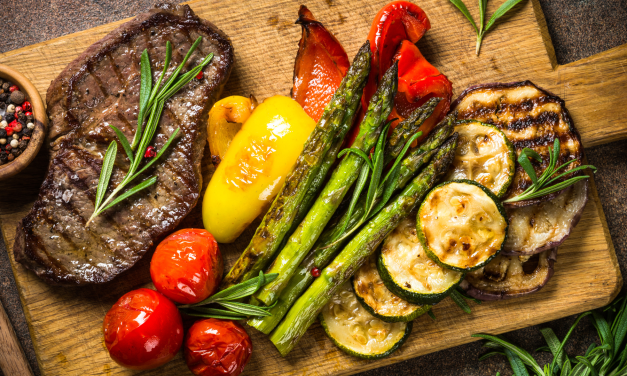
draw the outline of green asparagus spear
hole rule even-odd
[[[327,154],[347,112],[347,105],[352,104],[355,98],[359,100],[370,69],[371,50],[368,41],[360,49],[346,75],[305,144],[301,153],[278,194],[247,247],[226,276],[222,283],[222,289],[231,286],[256,276],[271,261],[291,226],[300,206],[312,183],[318,176]]]
[[[360,170],[365,162],[363,158],[350,152],[334,170],[329,180],[310,210],[291,236],[288,242],[268,269],[268,273],[279,273],[276,279],[262,288],[254,297],[268,306],[273,304],[301,262],[313,246],[329,221],[358,177],[355,172]],[[397,76],[398,68],[395,63],[385,73],[377,90],[371,99],[365,117],[360,125],[359,132],[352,147],[367,153],[373,148],[378,139],[386,120],[392,109],[397,87]]]
[[[440,149],[430,164],[396,197],[365,226],[347,245],[333,261],[322,271],[320,275],[297,301],[269,338],[283,356],[287,355],[306,331],[340,285],[350,277],[376,249],[388,234],[419,204],[426,194],[446,172],[452,162],[457,141],[457,132]]]
[[[349,101],[347,98],[347,109],[343,120],[333,142],[331,147],[327,153],[317,176],[315,177],[300,206],[288,234],[292,234],[308,213],[318,195],[323,183],[324,183],[328,172],[335,162],[338,154],[344,142],[344,138],[352,126],[356,112],[359,107],[361,96],[355,95]],[[283,249],[289,239],[286,235],[279,249]]]
[[[282,319],[292,305],[309,285],[313,282],[314,278],[311,273],[312,269],[316,268],[320,270],[326,266],[350,239],[337,242],[332,241],[339,236],[338,232],[342,228],[338,226],[327,226],[314,247],[299,266],[296,272],[280,295],[275,306],[269,310],[271,316],[255,318],[250,319],[247,324],[268,335]],[[395,191],[404,188],[408,182],[412,179],[423,165],[429,162],[433,155],[437,153],[438,149],[452,133],[455,121],[455,115],[450,115],[439,124],[422,144],[410,151],[402,162],[399,177]],[[347,228],[352,228],[362,217],[364,213],[364,204],[360,202],[351,216]],[[345,220],[345,216],[341,217],[339,224]]]

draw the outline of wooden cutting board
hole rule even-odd
[[[268,339],[251,328],[247,328],[254,342],[254,352],[245,375],[311,375],[350,374],[390,364],[471,341],[470,334],[478,332],[501,333],[606,305],[622,287],[622,280],[603,212],[593,182],[589,201],[581,220],[572,235],[560,248],[554,277],[542,291],[519,299],[473,305],[473,315],[463,314],[448,298],[433,309],[439,321],[433,323],[426,315],[417,319],[410,340],[391,357],[377,361],[365,361],[345,355],[328,340],[318,324],[314,325],[287,358],[281,358]],[[433,27],[418,45],[427,58],[451,79],[456,95],[471,84],[530,80],[562,97],[566,102],[586,148],[627,137],[627,108],[624,104],[627,84],[627,44],[584,60],[563,66],[557,65],[543,15],[537,0],[522,2],[485,37],[480,57],[474,55],[474,34],[469,24],[447,0],[423,0],[419,4],[428,14]],[[147,257],[131,270],[107,285],[78,288],[49,287],[13,260],[12,253],[16,224],[27,212],[36,198],[48,161],[44,152],[39,157],[22,173],[10,181],[0,183],[3,199],[0,203],[1,225],[41,370],[46,375],[124,375],[134,373],[118,366],[109,358],[102,340],[101,325],[105,313],[122,294],[150,283]],[[197,14],[215,23],[231,37],[236,51],[236,66],[223,95],[252,93],[259,99],[289,92],[300,27],[294,24],[300,0],[216,1],[198,0],[189,3]],[[14,67],[31,79],[43,97],[50,82],[75,57],[118,25],[121,21],[6,53],[0,55],[0,63]],[[373,17],[386,1],[348,0],[312,0],[306,5],[338,38],[352,58],[367,36]],[[234,244],[220,246],[228,265],[234,261],[247,244],[254,230],[252,225]],[[181,354],[161,369],[142,374],[188,374]],[[182,227],[202,227],[198,207],[184,222]],[[209,161],[205,158],[205,186],[212,172]],[[491,1],[487,14],[492,14],[501,1]],[[474,1],[469,1],[471,14],[479,14]]]

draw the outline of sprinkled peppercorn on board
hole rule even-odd
[[[593,182],[590,199],[579,223],[568,240],[560,247],[554,277],[540,292],[511,300],[473,305],[473,315],[466,315],[447,298],[434,308],[437,322],[424,315],[416,319],[410,340],[389,358],[376,361],[365,361],[346,355],[332,344],[318,324],[314,325],[287,358],[282,358],[266,337],[251,328],[246,328],[253,340],[254,352],[245,375],[333,375],[357,373],[472,341],[470,334],[478,332],[501,333],[603,306],[612,300],[622,286],[622,280],[605,220]],[[423,0],[418,3],[428,14],[433,27],[418,44],[425,57],[453,81],[455,96],[468,86],[481,83],[529,80],[563,98],[582,137],[584,146],[588,147],[627,137],[627,109],[620,98],[625,94],[627,45],[565,66],[557,65],[540,6],[536,0],[523,2],[485,37],[479,58],[474,55],[475,35],[467,21],[448,1]],[[1,225],[40,366],[43,375],[124,375],[134,373],[117,365],[109,358],[102,339],[101,327],[104,314],[121,295],[133,289],[150,284],[149,255],[128,272],[106,285],[75,288],[50,287],[13,260],[12,250],[17,222],[27,213],[36,197],[48,163],[46,153],[42,152],[29,167],[9,182],[0,182],[4,198],[0,203]],[[236,65],[223,95],[255,95],[259,100],[275,94],[288,94],[291,87],[292,71],[301,31],[294,23],[300,2],[289,0],[272,1],[268,0],[238,2],[199,0],[189,3],[197,14],[213,22],[231,37],[236,53]],[[0,63],[14,67],[27,76],[44,96],[49,83],[68,63],[118,25],[120,21],[0,55]],[[386,1],[346,0],[310,0],[307,7],[338,37],[351,58],[367,36],[373,17]],[[234,244],[220,246],[228,266],[234,262],[254,232],[254,223]],[[163,367],[143,374],[188,374],[180,353],[174,360]],[[199,205],[180,227],[202,227]],[[213,171],[206,149],[204,163],[204,182],[206,186]],[[492,14],[499,4],[491,1],[487,14]],[[479,14],[475,3],[468,2],[472,14]]]

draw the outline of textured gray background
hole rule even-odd
[[[0,0],[0,52],[4,52],[135,15],[160,2],[156,0],[136,0],[131,2],[123,0]],[[566,64],[623,44],[627,42],[627,0],[540,0],[548,25],[559,63]],[[627,275],[627,179],[627,141],[621,141],[586,150],[589,162],[599,168],[596,179],[600,196],[623,275]],[[480,363],[476,359],[485,352],[477,342],[453,348],[360,374],[370,376],[407,375],[426,376],[495,375],[498,370],[503,376],[511,375],[506,359],[494,357]],[[0,300],[4,306],[23,345],[35,373],[40,375],[3,241],[0,241]],[[575,332],[565,351],[571,355],[582,355],[589,344],[597,340],[596,332],[591,324],[585,318]],[[506,337],[529,351],[544,345],[538,326],[507,333]],[[560,339],[564,336],[575,319],[574,316],[541,325],[553,328]],[[533,354],[542,365],[550,360],[550,356],[543,354]]]

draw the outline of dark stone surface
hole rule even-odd
[[[135,15],[161,1],[155,0],[138,0],[131,2],[120,0],[52,0],[44,2],[37,0],[0,0],[0,11],[2,15],[4,32],[0,42],[0,51],[4,52]],[[627,0],[540,0],[553,41],[559,64],[565,64],[606,50],[627,43]],[[627,204],[627,140],[586,150],[589,161],[600,169],[596,175],[597,185],[623,275],[627,275]],[[401,375],[430,376],[495,375],[498,370],[503,376],[512,375],[507,362],[503,357],[493,357],[481,363],[476,359],[486,351],[477,343],[471,343],[374,370],[361,374],[365,376]],[[4,244],[0,240],[0,299],[8,314],[20,339],[36,375],[40,374],[35,361],[35,356]],[[566,350],[571,356],[582,355],[591,342],[598,342],[596,332],[590,322],[584,319],[572,336]],[[506,334],[507,338],[530,351],[544,345],[538,325]],[[541,325],[553,328],[560,339],[564,336],[576,318],[568,317]],[[541,365],[552,359],[548,354],[533,354]]]

